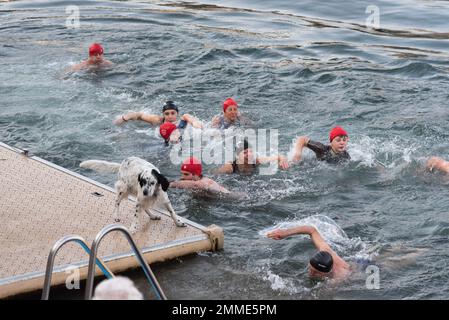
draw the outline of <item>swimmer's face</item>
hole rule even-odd
[[[95,55],[91,55],[89,58],[92,62],[97,64],[102,62],[103,60],[103,54],[93,54]]]
[[[180,180],[195,180],[195,181],[200,179],[201,178],[187,171],[181,170],[181,176]]]
[[[237,162],[239,164],[254,164],[255,162],[254,154],[253,153],[252,149],[248,148],[249,149],[244,150],[238,155]]]
[[[181,170],[181,180],[193,180],[193,176],[194,177],[192,173],[185,171]]]
[[[331,143],[331,146],[334,151],[334,152],[339,153],[343,152],[346,150],[349,139],[347,136],[337,136],[336,139],[335,137]]]
[[[164,121],[168,122],[172,122],[172,123],[177,121],[177,117],[178,113],[176,110],[170,110],[170,109],[163,112]]]
[[[316,269],[309,263],[308,266],[309,272],[309,276],[313,278],[318,278],[322,279],[323,278],[328,277],[331,275],[332,271],[331,271],[327,273],[322,272]]]
[[[225,117],[229,120],[231,121],[235,121],[237,119],[238,113],[238,107],[236,105],[232,105],[228,107],[224,113]]]

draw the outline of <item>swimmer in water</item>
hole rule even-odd
[[[200,161],[194,157],[190,157],[183,162],[181,166],[181,179],[178,181],[174,181],[170,182],[170,187],[173,188],[186,189],[190,189],[198,193],[213,195],[222,194],[231,194],[231,192],[213,180],[202,175],[202,165]]]
[[[223,130],[228,128],[232,126],[238,126],[247,125],[251,122],[247,118],[240,114],[239,109],[238,111],[238,106],[235,100],[231,98],[229,98],[224,101],[223,106],[223,115],[214,117],[212,121],[211,127]]]
[[[349,276],[351,272],[351,266],[336,253],[334,252],[315,227],[311,226],[300,226],[288,229],[277,229],[272,231],[267,234],[267,237],[276,240],[280,240],[292,235],[303,234],[309,235],[318,252],[310,258],[308,266],[309,268],[309,276],[316,278],[323,278],[327,277],[339,280],[343,280]]]
[[[246,138],[236,149],[236,159],[232,162],[226,164],[221,167],[213,172],[216,174],[231,174],[236,173],[246,175],[254,174],[256,170],[259,165],[268,163],[273,162],[277,162],[280,168],[284,170],[288,169],[289,165],[286,156],[279,155],[268,157],[255,157],[253,151],[250,147]]]
[[[69,71],[75,72],[84,69],[104,67],[109,67],[113,65],[113,63],[103,57],[104,51],[103,47],[99,44],[97,43],[93,43],[89,48],[89,56],[87,60],[83,61],[80,63],[71,67]]]
[[[178,120],[178,115],[179,111],[178,108],[173,101],[167,101],[162,109],[162,116],[158,115],[151,114],[147,114],[143,112],[131,112],[124,115],[119,116],[112,122],[116,125],[120,125],[126,122],[134,120],[138,120],[146,122],[154,126],[160,125],[166,122],[169,122],[174,124],[181,128],[185,127],[188,124],[192,125],[195,128],[202,128],[203,126],[201,122],[189,114],[185,114],[180,117],[180,120]]]
[[[296,163],[300,161],[302,157],[303,148],[306,147],[310,149],[315,153],[318,160],[333,164],[344,162],[350,160],[350,156],[346,150],[349,139],[347,132],[343,128],[339,127],[334,127],[330,132],[329,139],[330,137],[330,145],[325,145],[321,143],[310,140],[310,138],[305,136],[298,137],[295,147],[295,153],[293,157],[293,163]]]
[[[445,161],[445,160],[439,157],[432,157],[427,161],[426,166],[426,168],[430,171],[432,172],[435,169],[440,171],[444,173],[449,173],[449,161]]]

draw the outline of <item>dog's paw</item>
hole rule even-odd
[[[176,226],[179,227],[187,227],[187,225],[185,223],[178,220],[178,221],[175,222]]]
[[[161,220],[161,217],[159,216],[153,216],[149,218],[152,220]]]

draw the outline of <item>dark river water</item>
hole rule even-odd
[[[173,100],[187,112],[206,122],[219,113],[224,99],[231,96],[238,100],[241,112],[250,118],[256,128],[277,129],[279,133],[279,152],[289,155],[295,137],[305,135],[326,143],[330,127],[339,124],[350,133],[349,150],[352,160],[348,165],[332,166],[317,162],[311,152],[306,150],[304,163],[273,175],[258,175],[246,177],[208,175],[230,189],[248,193],[250,198],[243,200],[203,199],[178,190],[170,192],[171,201],[179,215],[204,225],[217,224],[225,230],[225,250],[182,258],[156,267],[155,272],[168,298],[177,299],[448,299],[449,225],[449,179],[441,174],[431,174],[422,170],[425,159],[434,154],[449,159],[449,1],[290,1],[284,0],[180,2],[170,1],[14,1],[0,4],[0,141],[32,152],[45,159],[111,186],[116,176],[79,169],[79,162],[89,159],[120,161],[129,156],[138,156],[154,163],[171,179],[179,178],[179,166],[170,162],[167,149],[154,134],[154,128],[142,123],[129,123],[118,128],[111,123],[116,116],[128,111],[142,111],[158,114],[164,101]],[[378,261],[379,290],[367,286],[367,274],[361,270],[344,283],[317,282],[308,278],[307,261],[315,251],[309,239],[301,235],[276,242],[263,236],[269,228],[299,224],[314,224],[344,259],[369,258]],[[107,58],[117,65],[111,70],[66,74],[64,70],[85,58],[89,45],[94,42],[103,43]],[[79,6],[80,28],[67,28],[68,5]],[[147,286],[140,271],[127,274],[145,291]],[[370,28],[369,19],[376,7],[379,11],[379,26]]]

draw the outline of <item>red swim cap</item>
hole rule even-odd
[[[96,42],[89,47],[89,56],[91,56],[99,54],[103,54],[104,51],[102,46]]]
[[[226,109],[229,107],[234,105],[234,106],[238,107],[238,106],[236,102],[236,101],[231,98],[229,98],[225,100],[223,104],[223,111],[226,112]]]
[[[348,136],[347,132],[341,127],[338,126],[334,128],[330,131],[329,139],[330,137],[330,142],[332,142],[334,138],[338,137],[339,136]]]
[[[166,122],[162,124],[159,129],[160,135],[167,141],[174,130],[178,127],[174,124],[170,122]]]
[[[194,174],[192,175],[201,176],[202,174],[202,165],[200,161],[196,158],[194,157],[190,157],[184,161],[181,167],[181,170],[184,171],[188,172]]]

